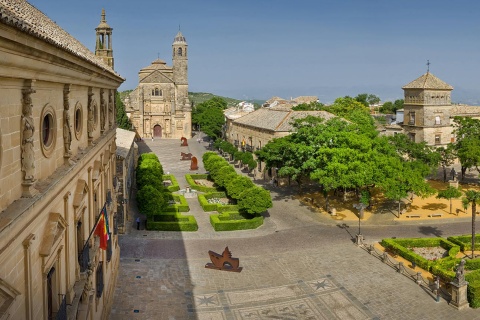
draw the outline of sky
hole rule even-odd
[[[261,99],[265,100],[275,96],[289,98],[303,95],[316,96],[323,102],[328,103],[341,96],[353,96],[364,92],[378,95],[384,102],[404,97],[402,86],[419,77],[427,71],[427,60],[430,61],[430,72],[454,87],[452,101],[480,104],[480,24],[480,1],[472,0],[280,0],[249,0],[237,1],[215,0],[187,0],[169,1],[147,0],[88,0],[76,1],[54,0],[28,0],[91,50],[95,50],[95,28],[99,24],[102,7],[106,10],[106,22],[113,28],[112,43],[115,61],[115,70],[126,79],[119,91],[134,89],[138,83],[138,71],[159,57],[171,65],[171,46],[179,28],[188,42],[188,62],[189,92],[207,92],[242,100]]]

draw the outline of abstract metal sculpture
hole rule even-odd
[[[242,268],[243,267],[239,267],[239,258],[233,258],[231,253],[227,246],[221,255],[210,250],[208,252],[210,259],[213,263],[206,263],[205,268],[215,269],[224,271],[241,272]]]

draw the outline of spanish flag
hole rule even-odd
[[[107,243],[109,238],[108,225],[108,219],[107,215],[106,208],[104,207],[101,212],[98,221],[94,234],[100,237],[100,248],[104,250],[108,249],[107,248]]]

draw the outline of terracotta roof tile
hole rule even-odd
[[[441,80],[432,74],[428,72],[423,75],[404,86],[403,85],[402,89],[427,89],[448,90],[453,90],[453,87],[450,85]]]

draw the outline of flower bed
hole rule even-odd
[[[193,190],[194,189],[203,192],[212,192],[219,191],[214,187],[210,187],[196,184],[194,180],[203,180],[208,179],[208,174],[186,174],[185,177],[187,182]]]

